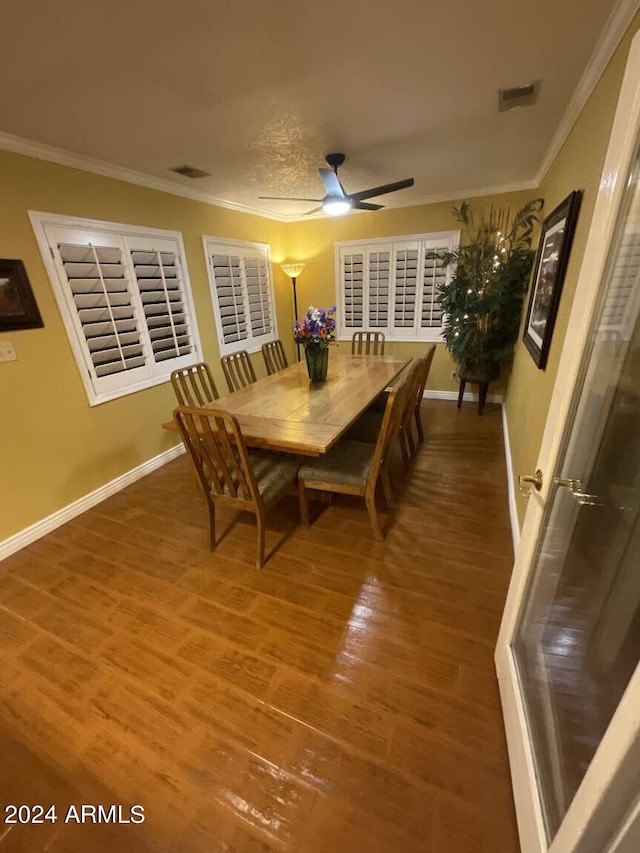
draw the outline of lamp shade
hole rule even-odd
[[[305,267],[304,263],[299,262],[297,263],[286,263],[279,265],[285,274],[291,278],[297,278],[301,273]]]

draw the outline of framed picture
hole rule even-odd
[[[574,191],[557,206],[544,220],[535,264],[523,341],[539,369],[545,369],[570,251],[581,199],[582,191]]]
[[[12,260],[0,259],[0,332],[42,327],[44,325],[22,260]]]

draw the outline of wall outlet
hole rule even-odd
[[[4,342],[0,341],[0,362],[8,362],[17,360],[17,355],[13,344],[9,341]]]

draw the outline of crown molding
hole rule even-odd
[[[0,149],[14,153],[50,162],[170,194],[201,202],[207,204],[279,221],[288,221],[287,217],[247,205],[230,201],[160,178],[52,146],[6,133],[0,131]]]
[[[640,6],[640,0],[618,0],[607,21],[589,61],[568,105],[543,159],[534,183],[539,187],[565,142],[585,105],[591,95]]]

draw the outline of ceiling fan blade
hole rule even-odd
[[[352,206],[352,209],[361,210],[366,210],[373,211],[378,210],[384,208],[384,205],[376,204],[369,203],[360,201],[355,201]]]
[[[311,210],[306,212],[304,215],[309,215],[314,214],[323,210],[323,206],[321,204],[320,206]]]
[[[331,170],[323,168],[320,168],[319,170],[322,181],[328,196],[338,197],[342,198],[346,195],[335,172]]]
[[[350,198],[355,201],[359,201],[410,187],[414,185],[414,179],[411,178],[383,185],[359,192],[350,194]]]
[[[282,200],[293,201],[316,202],[321,202],[321,199],[310,198],[288,197],[268,197],[260,196],[259,199],[264,200]]]

